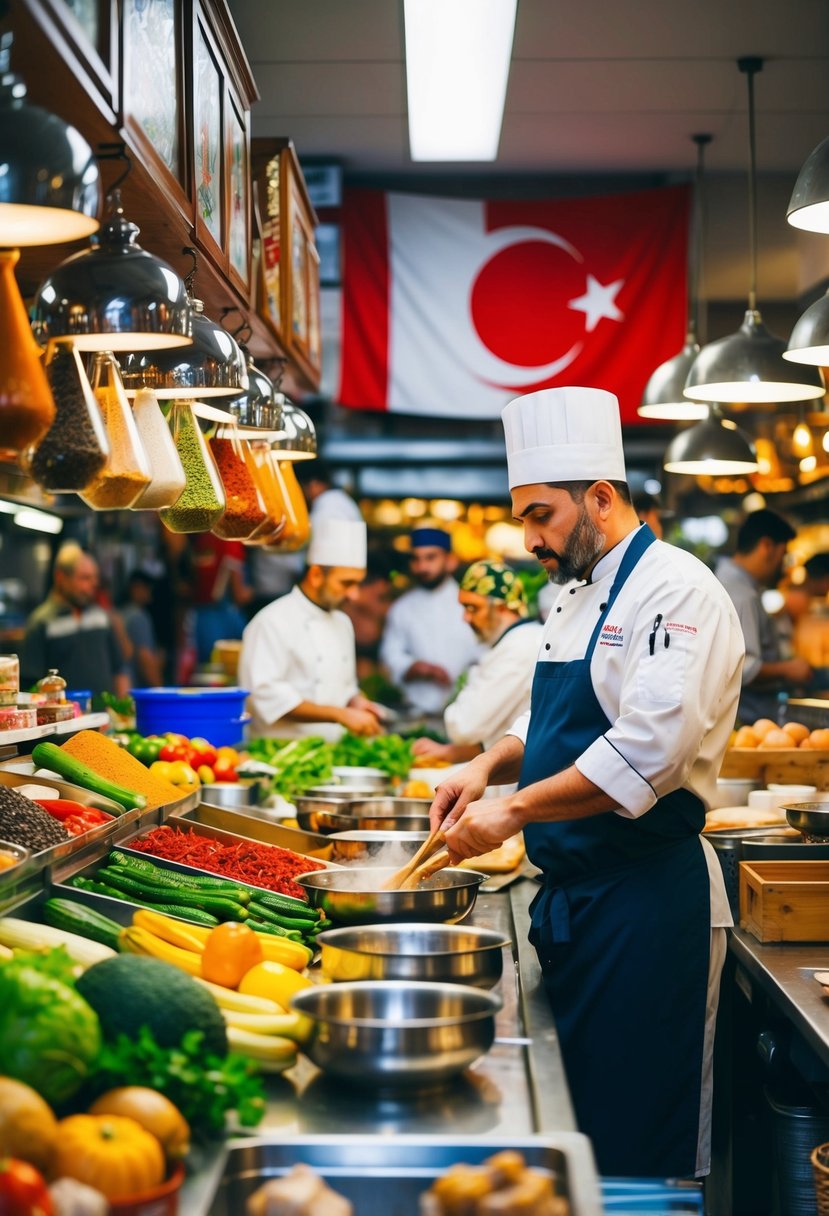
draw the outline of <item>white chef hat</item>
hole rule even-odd
[[[311,565],[332,566],[365,569],[367,562],[367,531],[365,522],[332,518],[314,524],[306,561]]]
[[[615,395],[602,389],[582,387],[562,387],[537,391],[510,401],[501,412],[507,451],[509,487],[548,482],[626,480],[619,406]]]

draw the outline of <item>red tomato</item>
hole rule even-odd
[[[0,1159],[0,1216],[53,1216],[54,1210],[45,1180],[41,1174],[27,1162],[13,1158]]]
[[[220,782],[238,782],[239,779],[232,762],[219,758],[213,766],[213,770],[216,780]]]
[[[208,765],[212,767],[215,763],[217,759],[217,750],[205,739],[198,737],[194,737],[190,742],[191,751],[197,756],[197,763],[195,767],[202,765]]]
[[[183,745],[174,743],[167,743],[161,750],[158,758],[163,761],[170,762],[181,761],[189,764],[188,758],[189,748]]]

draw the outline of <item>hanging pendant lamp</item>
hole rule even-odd
[[[782,357],[790,362],[821,367],[829,366],[829,291],[809,306],[796,323],[792,331],[787,349]]]
[[[256,366],[252,356],[245,346],[241,344],[240,348],[247,361],[248,387],[243,394],[232,401],[229,408],[242,431],[249,437],[259,432],[265,432],[272,440],[285,437],[282,426],[282,406],[276,402],[274,385],[270,378]]]
[[[92,149],[78,131],[53,114],[27,101],[25,83],[10,70],[13,34],[8,30],[0,36],[0,245],[7,248],[49,244],[80,239],[96,231],[99,226],[97,216],[100,202],[99,171]]]
[[[757,471],[759,466],[753,445],[748,435],[723,416],[718,404],[712,403],[709,409],[709,415],[706,420],[682,431],[673,440],[666,451],[663,466],[665,471],[700,476],[711,476],[752,473]]]
[[[683,350],[657,367],[645,386],[642,402],[637,411],[639,416],[647,419],[673,421],[694,421],[706,419],[709,411],[705,403],[692,401],[684,395],[684,389],[691,367],[700,351],[697,336],[699,332],[699,302],[704,225],[703,218],[703,194],[704,148],[712,139],[711,134],[698,134],[691,137],[697,146],[697,165],[694,198],[694,215],[688,283],[688,326]]]
[[[787,210],[787,219],[789,224],[800,229],[821,233],[829,233],[829,138],[826,138],[812,151],[800,171]]]
[[[684,392],[692,400],[738,404],[746,406],[815,399],[824,395],[823,379],[817,369],[802,370],[795,373],[783,357],[787,344],[768,331],[757,308],[756,278],[757,274],[756,155],[754,93],[754,77],[763,67],[763,59],[750,57],[738,59],[738,68],[747,76],[750,162],[749,183],[749,233],[751,276],[747,311],[742,325],[736,333],[708,344],[701,351],[691,368]]]
[[[78,350],[119,352],[190,346],[191,312],[184,281],[168,264],[135,244],[139,228],[126,219],[118,187],[108,194],[108,213],[95,244],[63,261],[38,288],[33,310],[33,328],[40,341],[70,336]]]
[[[317,455],[317,441],[315,428],[309,416],[292,402],[282,392],[276,392],[275,401],[282,409],[282,428],[286,435],[272,443],[272,450],[276,452],[279,460],[295,461],[315,459]]]

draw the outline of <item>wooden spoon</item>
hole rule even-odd
[[[449,854],[447,850],[441,850],[428,859],[422,862],[403,882],[398,889],[403,890],[414,890],[424,881],[449,864]]]
[[[428,837],[410,860],[402,867],[388,878],[381,889],[388,890],[401,889],[404,883],[420,864],[428,858],[444,844],[445,838],[442,828],[439,827]]]

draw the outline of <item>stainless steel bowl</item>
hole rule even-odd
[[[351,831],[404,832],[429,832],[430,826],[428,814],[392,814],[364,812],[357,814],[354,809],[357,805],[368,807],[373,800],[361,802],[344,801],[339,804],[320,804],[309,806],[307,798],[297,798],[296,803],[296,814],[298,825],[304,830],[326,834]]]
[[[355,796],[349,813],[356,816],[365,817],[377,817],[381,816],[391,818],[401,817],[422,816],[428,818],[433,799],[428,798],[386,797],[376,796],[364,798]]]
[[[487,876],[475,871],[458,869],[445,869],[434,875],[416,890],[382,890],[383,882],[396,871],[389,867],[327,869],[301,875],[295,880],[304,888],[311,907],[320,908],[332,919],[342,924],[357,925],[402,922],[429,922],[458,923],[468,915],[475,903],[479,886]]]
[[[326,800],[331,799],[338,801],[377,796],[377,791],[370,786],[362,785],[348,785],[340,783],[332,783],[309,787],[304,792],[304,797]]]
[[[390,778],[384,770],[369,766],[333,766],[332,773],[336,782],[344,786],[363,790],[368,789],[380,793],[386,792],[390,787]]]
[[[330,860],[344,863],[360,861],[366,864],[402,865],[411,858],[428,836],[428,831],[372,831],[349,830],[333,833],[326,839],[331,848]]]
[[[500,979],[503,969],[503,948],[511,944],[509,939],[494,930],[456,925],[410,923],[336,928],[318,934],[317,943],[321,950],[321,967],[323,975],[336,982],[362,980],[408,980],[462,983],[488,990]]]
[[[244,808],[257,805],[258,800],[259,782],[248,783],[216,783],[201,786],[201,801],[210,805],[233,809]]]
[[[808,837],[819,837],[829,839],[829,798],[821,801],[804,802],[784,807],[788,823]]]
[[[373,1087],[431,1087],[443,1084],[463,1071],[491,1047],[495,1034],[495,1015],[503,1003],[496,994],[455,984],[372,981],[315,986],[295,995],[291,1003],[295,1009],[314,1019],[314,1031],[305,1050],[320,1068],[354,1084]]]

